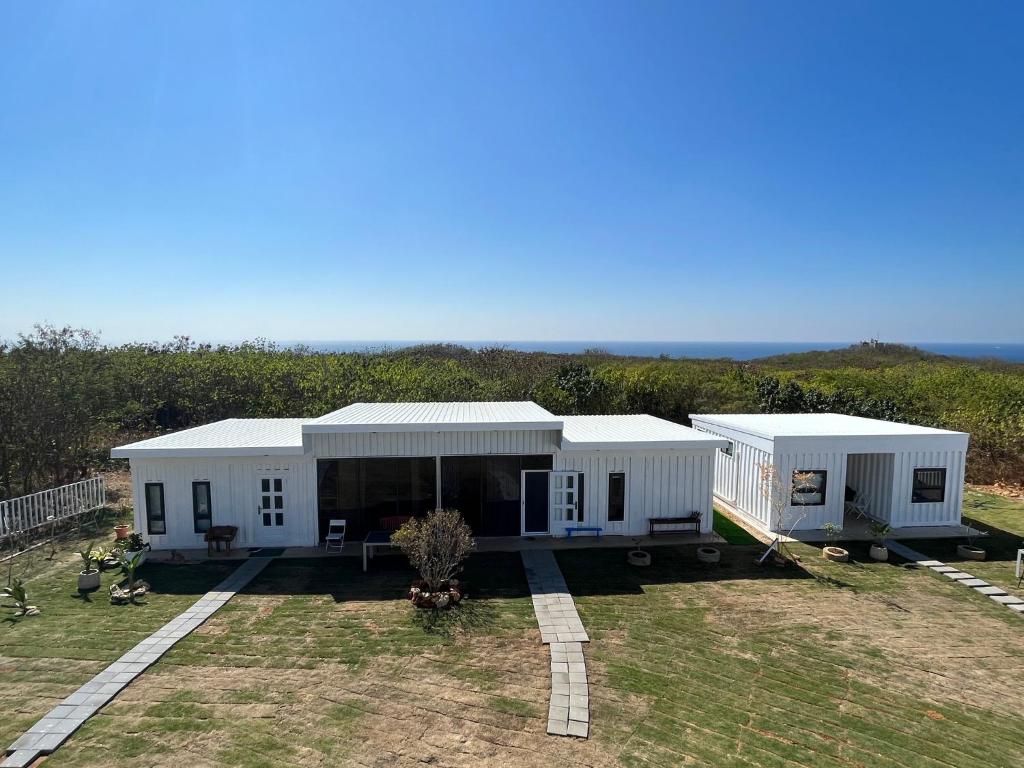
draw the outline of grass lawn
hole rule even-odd
[[[356,558],[277,560],[234,600],[137,680],[48,759],[47,767],[96,765],[213,766],[441,765],[446,766],[831,766],[1000,767],[1024,764],[1024,625],[1018,616],[923,570],[868,561],[865,546],[853,545],[851,564],[826,563],[815,547],[796,545],[805,568],[754,567],[758,546],[725,546],[720,566],[699,566],[692,546],[651,547],[654,563],[644,570],[626,566],[623,549],[567,550],[556,554],[593,640],[586,648],[591,688],[593,735],[585,741],[545,736],[549,654],[542,648],[518,554],[475,554],[465,572],[471,601],[439,623],[428,623],[402,598],[412,575],[399,555],[377,557],[367,575]],[[138,610],[73,599],[73,567],[57,565],[37,578],[43,616],[0,626],[4,670],[26,670],[6,707],[44,709],[144,633],[143,622],[192,599],[217,566],[148,564],[143,575],[166,591]],[[49,696],[45,705],[32,702],[29,682]],[[18,725],[0,721],[10,734],[33,718],[21,715]],[[28,640],[34,621],[40,642]]]
[[[721,536],[727,543],[738,545],[756,545],[758,540],[738,524],[719,510],[715,509],[713,513],[713,528],[714,532]]]
[[[962,539],[906,541],[906,543],[921,553],[963,569],[975,576],[1018,595],[1024,596],[1024,588],[1018,588],[1014,572],[1017,549],[1024,547],[1024,502],[992,494],[971,490],[965,492],[964,519],[975,527],[988,532],[988,536],[978,538],[975,543],[986,550],[986,561],[963,560],[956,553],[956,545],[966,542]]]
[[[26,580],[30,602],[40,608],[40,615],[16,618],[9,609],[0,609],[0,667],[3,684],[0,689],[0,748],[5,748],[42,715],[104,667],[194,601],[233,569],[227,564],[205,564],[183,569],[149,563],[139,570],[139,577],[151,583],[155,593],[136,605],[110,606],[106,588],[121,579],[119,571],[104,572],[100,590],[83,598],[77,591],[76,578],[82,562],[73,549],[88,546],[88,537],[60,542],[57,554],[50,560],[48,548],[19,556],[14,562],[13,575]],[[6,585],[7,565],[3,564],[1,574]]]

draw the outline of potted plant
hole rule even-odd
[[[830,521],[825,523],[821,528],[825,534],[827,543],[822,552],[823,557],[833,562],[848,562],[849,558],[849,552],[843,548],[835,546],[835,541],[842,528],[835,523]]]
[[[885,538],[891,530],[891,526],[885,522],[878,521],[870,523],[869,528],[870,532],[874,540],[870,547],[869,554],[872,559],[882,562],[887,561],[888,557],[888,551],[885,545]]]
[[[977,532],[974,528],[967,526],[967,543],[957,545],[957,556],[967,560],[982,561],[986,559],[986,550],[976,545]]]
[[[455,607],[465,596],[465,588],[455,577],[462,569],[462,564],[474,547],[471,530],[457,510],[435,509],[422,519],[411,518],[391,535],[391,543],[402,551],[408,558],[411,565],[419,572],[420,578],[411,585],[408,596],[415,607],[425,609],[442,609]]]
[[[131,526],[125,523],[114,525],[115,536],[116,540],[120,541],[128,538],[131,531]]]
[[[640,538],[634,538],[633,541],[635,548],[627,552],[627,562],[631,565],[641,567],[648,567],[651,563],[651,555],[647,552],[640,549]]]
[[[11,584],[0,591],[0,596],[9,598],[13,601],[13,605],[3,607],[15,608],[15,616],[29,616],[38,615],[40,611],[36,606],[29,605],[27,593],[22,579],[15,578]]]
[[[137,568],[143,559],[144,551],[138,551],[130,555],[126,552],[121,555],[121,562],[126,578],[122,584],[111,584],[110,589],[110,599],[112,604],[119,604],[135,603],[136,598],[145,595],[148,590],[149,586],[146,582],[136,580],[135,576]]]
[[[151,546],[143,540],[142,535],[136,532],[129,535],[124,542],[124,556],[130,558],[139,556],[138,565],[142,565],[145,561],[147,557],[147,553]]]
[[[105,555],[102,551],[93,549],[93,544],[91,541],[87,548],[78,552],[83,562],[84,567],[78,576],[77,587],[80,592],[88,592],[98,589],[100,585],[100,570],[98,565]],[[92,567],[95,562],[97,567]]]

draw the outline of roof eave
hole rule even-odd
[[[629,441],[575,442],[562,439],[561,450],[568,452],[577,451],[582,452],[605,451],[628,452],[644,452],[674,450],[679,451],[705,451],[727,446],[729,441],[721,439],[678,441]]]
[[[432,432],[469,432],[492,431],[557,431],[563,429],[564,423],[560,421],[547,421],[541,422],[532,421],[528,422],[495,422],[487,423],[479,422],[457,423],[391,423],[325,424],[309,423],[302,426],[302,434],[375,433]]]
[[[167,447],[155,448],[133,448],[129,446],[112,448],[110,458],[121,459],[191,458],[216,457],[253,457],[276,456],[300,456],[306,454],[303,446],[247,447],[174,448]]]

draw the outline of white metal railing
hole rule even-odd
[[[28,532],[42,527],[54,521],[58,522],[71,519],[106,505],[105,482],[103,477],[98,476],[89,479],[5,501],[0,502],[0,539],[12,534]]]

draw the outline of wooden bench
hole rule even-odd
[[[695,535],[700,535],[700,526],[702,515],[698,511],[686,516],[660,517],[649,518],[649,535],[653,537],[656,533],[659,526],[677,525],[692,526]],[[664,531],[661,532],[679,532],[674,530]]]
[[[599,541],[604,528],[597,526],[576,526],[566,529],[566,537],[571,538],[573,533],[586,532],[594,532]]]
[[[231,551],[231,544],[234,540],[237,534],[238,528],[235,526],[213,526],[204,533],[204,539],[208,545],[208,554],[212,555],[215,545],[218,552],[221,548],[221,543],[225,543],[227,553]]]

